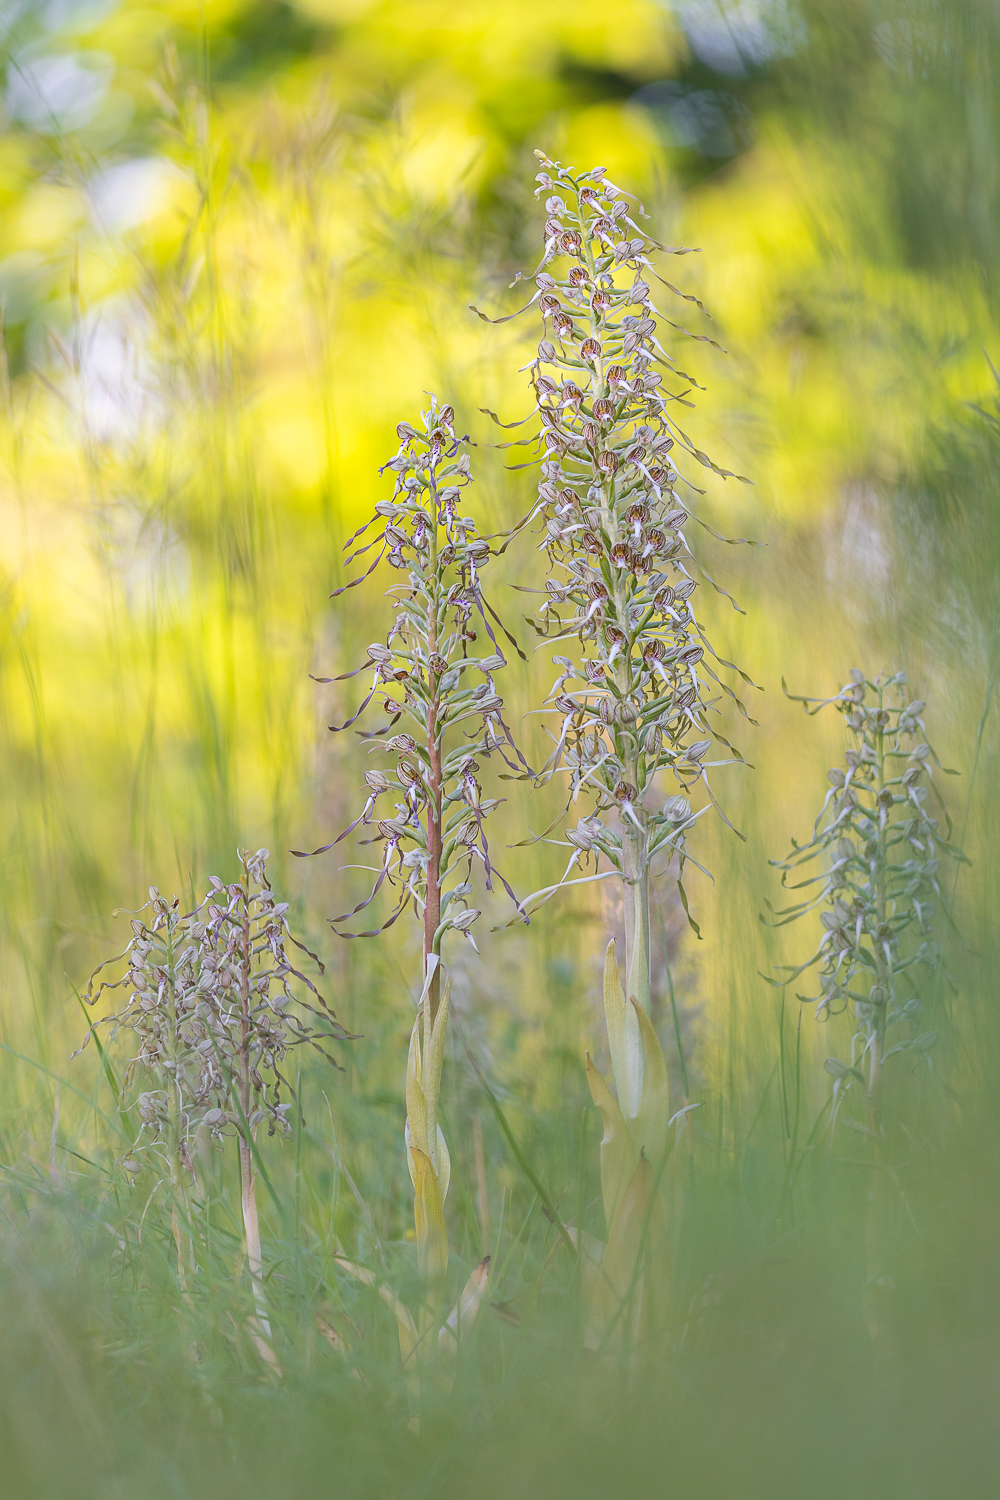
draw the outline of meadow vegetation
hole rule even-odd
[[[998,581],[1000,132],[993,95],[1000,31],[987,0],[861,0],[708,6],[244,0],[20,4],[2,6],[0,536],[0,1451],[9,1495],[525,1495],[671,1492],[926,1497],[986,1489],[996,1468],[1000,1134],[996,1006]]]

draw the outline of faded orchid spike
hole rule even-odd
[[[941,904],[940,859],[965,859],[950,840],[951,826],[932,773],[938,757],[924,739],[924,700],[910,700],[903,672],[870,680],[856,668],[840,691],[827,699],[788,696],[816,712],[832,703],[844,718],[851,741],[842,766],[833,767],[812,838],[774,865],[782,872],[782,887],[808,893],[788,907],[772,912],[768,924],[780,927],[818,910],[823,934],[812,957],[768,982],[784,988],[812,969],[818,970],[819,993],[797,995],[799,1001],[816,1004],[817,1020],[852,1010],[856,1026],[848,1062],[827,1058],[826,1069],[833,1077],[834,1119],[853,1084],[866,1092],[870,1128],[880,1135],[883,1065],[891,1054],[926,1059],[937,1035],[924,1029],[924,993],[940,971],[937,910]],[[949,837],[942,837],[939,819],[929,813],[931,797],[944,817]],[[820,871],[809,877],[807,867],[822,860]],[[890,1028],[899,1039],[886,1048]]]
[[[819,993],[795,995],[801,1003],[815,1003],[817,1020],[847,1011],[854,1023],[847,1057],[828,1056],[823,1066],[833,1079],[829,1129],[831,1151],[841,1111],[858,1101],[851,1127],[868,1139],[871,1176],[865,1199],[866,1318],[872,1338],[879,1333],[888,1229],[885,1183],[897,1183],[898,1143],[914,1137],[898,1113],[906,1096],[893,1089],[891,1114],[886,1108],[884,1070],[932,1071],[931,1053],[938,1036],[932,1025],[940,986],[947,977],[939,944],[942,858],[968,862],[951,840],[951,824],[931,768],[940,763],[925,738],[923,699],[910,699],[905,672],[871,678],[854,668],[841,691],[828,700],[800,699],[811,713],[834,702],[851,736],[842,764],[828,771],[828,786],[811,840],[775,864],[800,899],[770,916],[770,925],[781,926],[818,910],[823,935],[811,958],[767,982],[783,988],[811,969],[819,970]],[[945,823],[947,838],[928,806],[933,798]],[[807,872],[813,862],[822,862],[817,874]]]

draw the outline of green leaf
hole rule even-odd
[[[425,1022],[425,1051],[423,1073],[423,1096],[425,1107],[425,1135],[426,1145],[421,1148],[427,1150],[436,1174],[440,1178],[438,1155],[439,1128],[438,1123],[438,1108],[446,1032],[451,992],[451,976],[441,967],[442,981],[438,1007],[429,1039],[427,1033],[426,998],[421,1006]]]
[[[447,1268],[448,1256],[448,1240],[437,1179],[429,1155],[418,1149],[412,1149],[411,1154],[416,1181],[415,1187],[414,1214],[420,1276],[426,1281],[436,1282],[442,1278]]]
[[[640,1155],[619,1202],[611,1228],[603,1262],[606,1277],[620,1297],[626,1295],[637,1270],[638,1255],[650,1206],[654,1182],[652,1166],[644,1154]]]
[[[418,1334],[411,1315],[405,1306],[386,1285],[378,1283],[375,1274],[367,1268],[358,1265],[339,1254],[334,1254],[334,1264],[369,1288],[376,1291],[380,1297],[392,1311],[397,1320],[401,1357],[404,1365],[412,1358],[418,1343]]]
[[[633,1125],[633,1139],[637,1148],[644,1148],[653,1162],[658,1164],[666,1148],[668,1124],[670,1116],[668,1075],[660,1041],[646,1012],[632,999],[638,1022],[644,1057],[643,1089],[638,1113]]]
[[[603,981],[605,1015],[614,1076],[619,1106],[623,1116],[630,1114],[630,1093],[628,1075],[626,1029],[626,1003],[617,965],[615,940],[611,939],[606,950]]]
[[[421,1078],[422,1073],[420,1039],[421,1015],[418,1011],[411,1033],[406,1072],[406,1097],[408,1144],[427,1153],[427,1108]]]
[[[587,1078],[593,1100],[600,1111],[604,1122],[604,1134],[600,1149],[602,1194],[606,1223],[610,1231],[622,1194],[635,1169],[637,1150],[631,1130],[601,1074],[587,1052],[585,1056]]]

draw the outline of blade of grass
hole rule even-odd
[[[578,1249],[560,1217],[554,1203],[521,1149],[512,1131],[505,1114],[476,1060],[466,1039],[455,1022],[470,1062],[477,1075],[497,1118],[503,1133],[523,1173],[535,1191],[570,1252],[575,1257],[578,1253]]]
[[[75,1094],[97,1113],[104,1122],[123,1138],[127,1138],[119,1125],[107,1115],[96,1105],[91,1097],[55,1072],[34,1059],[18,1052],[7,1044],[0,1041],[0,1047],[13,1057],[45,1074]]]

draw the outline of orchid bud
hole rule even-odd
[[[460,931],[466,932],[478,918],[482,914],[477,910],[471,908],[460,912],[450,919],[451,925]]]

